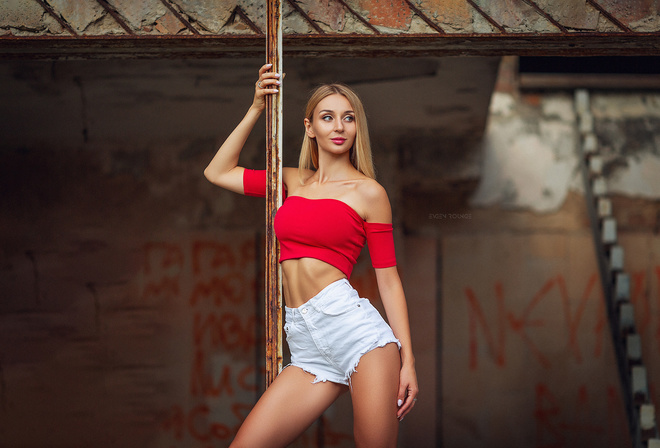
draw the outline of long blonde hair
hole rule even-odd
[[[305,118],[312,121],[315,108],[324,98],[334,94],[339,94],[345,97],[352,106],[356,122],[356,136],[354,144],[350,151],[350,160],[353,166],[359,171],[370,178],[375,179],[375,171],[372,156],[366,116],[362,102],[356,93],[348,87],[342,84],[325,84],[317,88],[311,95],[306,107]],[[305,133],[301,149],[299,161],[299,177],[302,184],[304,177],[304,169],[318,169],[318,146],[316,140],[308,137]]]

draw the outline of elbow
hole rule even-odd
[[[210,182],[216,185],[221,186],[220,178],[217,173],[214,173],[208,166],[204,171],[203,173],[205,178]]]
[[[210,169],[207,167],[203,173],[205,178],[211,183],[219,187],[233,191],[235,191],[232,182],[232,176],[228,173],[221,173],[216,170]]]
[[[212,179],[210,171],[208,167],[204,169],[203,174],[206,179],[211,182],[212,182]]]

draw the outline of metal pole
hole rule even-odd
[[[282,202],[282,161],[281,157],[282,125],[282,85],[277,95],[267,95],[266,117],[267,125],[267,158],[266,165],[267,175],[266,212],[266,306],[265,314],[266,326],[266,388],[270,385],[282,369],[282,296],[281,273],[279,262],[279,245],[275,236],[273,222],[275,214]],[[272,70],[282,74],[282,6],[280,0],[268,0],[267,11],[267,63],[273,64]]]

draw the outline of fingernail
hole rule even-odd
[[[273,65],[274,64],[269,63],[265,65],[269,67]]]
[[[274,75],[277,77],[278,79],[281,75],[279,73]]]
[[[403,404],[403,400],[402,399],[398,399],[397,404],[399,407]]]

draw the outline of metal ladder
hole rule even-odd
[[[612,214],[612,204],[608,196],[607,187],[603,173],[603,157],[599,152],[599,145],[594,130],[594,123],[590,105],[590,95],[588,90],[575,90],[574,102],[580,137],[580,157],[587,209],[591,224],[592,232],[603,292],[621,385],[621,389],[628,420],[628,425],[633,448],[660,448],[660,440],[656,423],[655,412],[648,389],[647,372],[642,359],[641,339],[636,329],[633,306],[630,301],[630,279],[624,268],[624,250],[617,242],[617,223]]]

